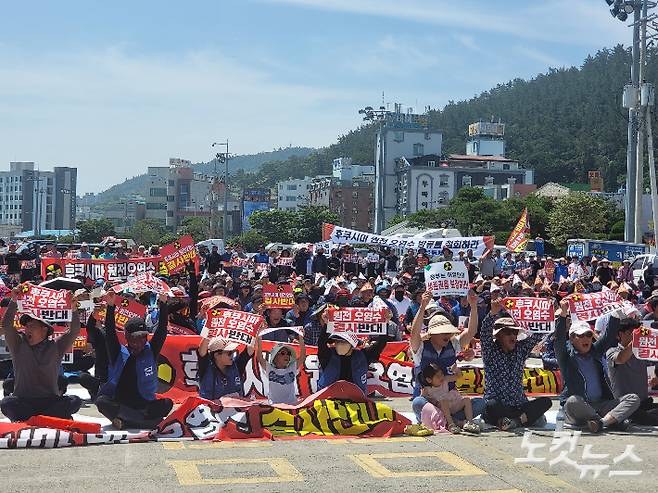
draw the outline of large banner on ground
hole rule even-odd
[[[402,434],[411,421],[384,403],[373,401],[365,397],[358,387],[346,382],[337,382],[294,405],[274,404],[231,398],[223,398],[217,401],[208,401],[197,396],[189,396],[182,405],[160,423],[155,430],[135,433],[103,431],[99,424],[53,418],[37,417],[22,423],[0,423],[0,448],[53,448],[97,444],[124,443],[165,440],[214,440],[229,441],[243,439],[303,438],[309,435],[320,436],[385,437]]]
[[[44,279],[49,275],[57,277],[61,276],[72,278],[78,276],[84,277],[86,281],[91,282],[101,278],[107,281],[124,281],[130,276],[135,276],[145,272],[158,273],[162,257],[149,257],[147,258],[114,259],[103,260],[99,259],[64,259],[42,258],[41,263],[41,274]]]
[[[187,397],[198,394],[197,371],[197,351],[200,341],[200,336],[191,336],[169,335],[158,359],[159,392],[179,403],[184,401]],[[368,390],[389,397],[409,397],[413,392],[413,364],[408,356],[409,342],[388,342],[378,361],[370,365],[368,376]],[[524,372],[524,388],[527,393],[556,394],[561,391],[559,372],[527,367]],[[315,346],[306,346],[306,357],[295,383],[298,396],[307,396],[317,391],[320,368]],[[244,387],[245,395],[256,398],[267,396],[267,376],[261,374],[257,363],[252,359],[247,366]],[[484,369],[477,367],[462,367],[462,375],[457,383],[459,390],[465,393],[482,394],[484,390]],[[262,341],[263,351],[268,354],[277,342]],[[297,351],[297,345],[289,344]]]
[[[441,255],[443,249],[448,247],[456,256],[460,250],[471,249],[476,257],[483,255],[488,250],[492,250],[494,245],[494,236],[439,238],[384,236],[358,231],[329,224],[323,224],[323,241],[329,241],[336,244],[361,244],[402,249],[411,248],[415,249],[424,248],[430,256]]]

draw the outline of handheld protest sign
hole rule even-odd
[[[467,267],[463,261],[443,261],[427,265],[424,270],[426,289],[431,292],[435,297],[442,296],[467,296],[470,287]]]
[[[34,285],[30,283],[26,283],[21,286],[21,294],[17,302],[19,312],[33,315],[34,317],[51,323],[56,322],[70,322],[72,318],[72,293],[67,290],[55,290]]]
[[[351,332],[358,336],[387,335],[387,310],[374,308],[362,308],[358,307],[342,308],[330,307],[328,310],[328,318],[327,329],[329,333],[344,332]]]
[[[642,327],[635,329],[633,333],[632,346],[633,353],[637,359],[658,361],[658,329],[654,329],[643,325]]]
[[[194,262],[195,269],[195,273],[199,274],[199,258],[196,251],[196,247],[193,239],[191,235],[185,235],[177,240],[160,248],[160,255],[162,256],[163,266],[169,275],[178,273],[185,270],[187,265],[190,261]]]
[[[285,309],[290,309],[295,305],[294,292],[293,287],[289,284],[268,284],[263,287],[263,306],[268,309],[276,308]]]
[[[222,309],[210,309],[207,313],[205,323],[200,335],[206,338],[218,337],[241,344],[251,345],[258,330],[264,322],[263,316],[236,310]]]
[[[569,297],[569,305],[572,321],[588,321],[593,320],[604,314],[611,312],[624,307],[623,300],[616,292],[609,290],[592,293],[578,293],[574,294]]]
[[[555,329],[555,322],[554,305],[552,300],[544,298],[522,297],[508,297],[503,300],[503,305],[505,309],[518,325],[531,333],[552,333]]]

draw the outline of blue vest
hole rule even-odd
[[[364,353],[359,350],[352,351],[351,359],[352,381],[357,386],[367,395],[367,382],[368,362]],[[320,369],[320,374],[318,382],[318,390],[326,387],[334,383],[339,380],[341,364],[340,357],[333,349],[329,361],[326,367]]]
[[[137,385],[141,397],[148,401],[152,401],[156,399],[155,393],[157,389],[157,383],[158,379],[157,366],[154,356],[149,343],[147,343],[144,349],[136,357],[136,365]],[[118,356],[109,369],[109,374],[107,383],[101,389],[100,394],[114,397],[119,380],[130,354],[127,348],[122,345]]]
[[[429,340],[423,342],[423,351],[420,365],[414,367],[413,371],[414,379],[414,397],[420,395],[420,385],[418,382],[418,376],[424,368],[433,363],[444,369],[444,371],[452,366],[457,360],[457,356],[451,340],[438,354],[436,349]],[[454,382],[449,382],[449,389],[454,389],[456,386]]]
[[[210,400],[215,400],[225,395],[236,393],[241,396],[243,395],[243,387],[240,373],[235,362],[231,366],[227,368],[227,373],[223,374],[217,369],[213,361],[211,360],[208,368],[204,375],[200,380],[199,385],[199,393],[202,398]]]

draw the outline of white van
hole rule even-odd
[[[209,251],[212,251],[212,247],[217,245],[219,254],[225,254],[225,245],[223,239],[209,239],[200,242],[196,244],[197,248],[201,246],[207,247]]]
[[[640,279],[644,279],[643,278],[644,273],[650,265],[654,268],[654,273],[658,274],[658,256],[655,254],[642,254],[637,256],[632,260],[631,267],[633,274],[633,281],[637,284]]]

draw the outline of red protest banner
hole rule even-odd
[[[21,294],[18,300],[18,311],[24,313],[30,314],[38,318],[51,322],[67,322],[71,321],[72,313],[72,296],[70,291],[64,290],[55,290],[48,288],[37,286],[30,283],[26,283],[21,286]]]
[[[263,317],[259,315],[236,310],[222,309],[212,309],[207,312],[204,328],[202,329],[201,336],[209,338],[218,337],[241,344],[251,345],[257,331],[265,321]]]
[[[263,305],[269,309],[276,308],[285,309],[289,309],[293,307],[295,303],[293,288],[290,284],[268,284],[263,287]]]
[[[508,297],[503,300],[503,305],[505,309],[519,326],[533,333],[552,333],[555,329],[555,325],[554,306],[552,300],[543,298],[523,297]]]
[[[634,330],[632,344],[633,353],[636,358],[644,360],[658,360],[658,329],[654,329],[644,326]]]
[[[163,262],[163,267],[169,275],[184,271],[187,263],[193,260],[195,267],[195,272],[199,274],[199,258],[196,251],[196,247],[193,239],[191,235],[185,235],[177,240],[160,248],[160,252]]]
[[[327,328],[329,333],[340,332],[350,332],[356,335],[387,335],[386,309],[377,309],[356,307],[346,308],[338,308],[330,307],[328,314],[329,315]]]
[[[73,278],[79,276],[84,277],[86,281],[95,281],[100,278],[109,281],[124,281],[130,276],[135,276],[145,272],[158,273],[162,257],[156,257],[121,259],[64,259],[42,258],[41,263],[41,274],[44,279],[49,275]]]
[[[577,293],[570,296],[569,301],[571,316],[572,320],[590,321],[595,319],[601,315],[615,310],[619,308],[623,307],[622,299],[617,293],[611,290],[604,290],[604,291],[592,293]]]
[[[160,294],[165,294],[168,296],[173,297],[174,295],[170,288],[163,280],[156,277],[151,272],[147,272],[139,275],[127,282],[113,286],[112,289],[118,293],[124,291],[136,293],[153,292]]]
[[[292,266],[293,262],[293,257],[280,257],[276,259],[276,265],[287,266]]]

